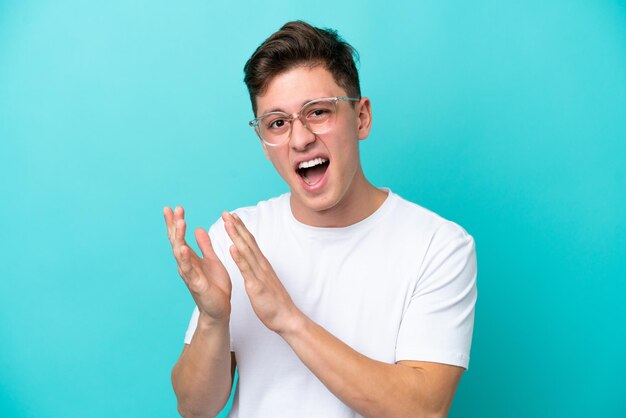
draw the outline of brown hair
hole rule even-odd
[[[355,49],[338,35],[336,30],[316,28],[303,21],[293,21],[285,24],[281,29],[270,36],[258,47],[244,66],[244,80],[249,92],[253,110],[256,117],[256,97],[263,94],[272,79],[276,76],[297,66],[307,66],[314,67],[322,64],[332,75],[336,83],[345,90],[348,96],[360,98],[360,89],[358,73],[355,63],[358,58],[358,54]]]

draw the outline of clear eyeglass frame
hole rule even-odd
[[[306,119],[306,109],[314,109],[315,104],[326,103],[331,103],[334,107],[334,117],[337,112],[337,103],[343,101],[351,101],[355,102],[360,100],[360,98],[355,98],[340,96],[338,97],[325,97],[312,100],[304,104],[298,112],[291,114],[284,112],[277,111],[273,112],[269,112],[254,119],[249,122],[249,126],[253,127],[258,137],[268,146],[273,147],[282,145],[288,142],[291,136],[293,127],[293,123],[296,119],[300,120],[304,127],[314,134],[322,134],[331,130],[334,123],[334,118],[325,129],[312,129]],[[265,139],[261,131],[261,123],[267,118],[276,117],[275,121],[280,120],[288,123],[288,131],[279,135],[281,138],[279,142],[271,142]]]

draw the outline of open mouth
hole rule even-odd
[[[320,181],[323,177],[329,165],[329,161],[326,159],[318,157],[309,161],[305,161],[300,163],[298,167],[297,172],[308,185],[314,185]]]

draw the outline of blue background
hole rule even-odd
[[[176,270],[162,220],[162,206],[185,205],[190,227],[208,227],[221,213],[287,191],[246,123],[252,117],[241,68],[258,44],[288,20],[303,19],[319,26],[336,28],[361,53],[362,92],[373,100],[374,129],[362,146],[363,165],[370,180],[463,225],[476,238],[479,261],[479,294],[471,364],[458,389],[450,417],[626,417],[623,377],[626,370],[625,246],[626,224],[626,4],[622,1],[424,1],[410,2],[318,1],[297,6],[288,2],[132,1],[113,0],[105,2],[0,0],[0,371],[0,415],[4,417],[169,417],[177,414],[168,374],[183,347],[183,336],[194,304]]]

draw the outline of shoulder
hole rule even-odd
[[[242,207],[228,211],[238,215],[244,223],[249,231],[256,237],[260,228],[272,230],[282,218],[282,214],[289,203],[289,192],[266,200],[260,201],[254,205]],[[226,249],[233,244],[225,229],[222,217],[220,215],[209,228],[209,234],[214,247],[218,253],[226,254]]]
[[[256,205],[243,207],[236,209],[232,212],[237,214],[241,219],[249,230],[254,234],[256,228],[263,224],[271,224],[281,222],[284,218],[285,211],[289,209],[289,192],[266,200],[259,201]]]
[[[399,201],[397,205],[400,212],[396,217],[403,216],[412,227],[413,233],[421,235],[422,250],[421,263],[418,276],[419,288],[428,292],[441,288],[455,288],[470,289],[475,285],[476,273],[476,254],[474,238],[459,224],[417,204],[409,201],[398,196]]]
[[[242,207],[229,211],[238,215],[247,227],[253,234],[261,222],[275,222],[281,219],[283,213],[289,204],[290,193],[284,193],[284,194],[261,201],[254,205]],[[223,221],[221,215],[211,226],[211,231],[220,231],[224,230],[223,225]]]
[[[399,226],[405,230],[414,231],[431,242],[444,242],[457,239],[466,240],[473,240],[471,236],[461,225],[438,214],[433,211],[418,204],[410,201],[390,191],[390,198],[394,200],[392,214],[389,218]]]
[[[417,204],[398,197],[399,201],[397,205],[399,211],[393,218],[405,217],[405,224],[410,225],[408,233],[411,237],[407,239],[419,243],[419,265],[413,294],[423,297],[427,295],[440,301],[458,302],[462,298],[467,297],[466,303],[473,304],[475,297],[476,274],[477,270],[476,253],[474,238],[459,224]]]
[[[289,202],[290,193],[284,193],[284,194],[261,201],[254,205],[238,208],[232,211],[241,217],[252,219],[259,216],[269,214],[273,214],[277,211],[283,210]]]

